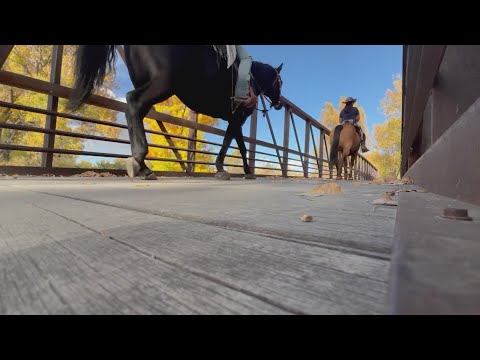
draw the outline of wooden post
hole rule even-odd
[[[53,47],[51,68],[50,73],[50,83],[56,85],[60,84],[63,52],[63,45],[54,45]],[[43,167],[49,170],[53,168],[53,152],[48,152],[46,153],[42,153],[42,167]],[[58,112],[58,96],[48,95],[47,110],[49,111]],[[49,149],[54,149],[55,141],[55,134],[51,133],[45,133],[43,147]],[[45,129],[56,131],[56,125],[57,115],[47,115],[46,118]]]
[[[282,167],[282,159],[279,152],[278,147],[271,123],[270,118],[268,112],[265,112],[265,115],[267,123],[269,127],[270,132],[272,137],[273,143],[275,146],[276,153],[278,161],[280,167]],[[265,108],[266,110],[266,106],[265,102],[263,94],[262,96],[261,94],[260,98],[262,102],[264,110]]]
[[[250,137],[253,141],[249,143],[249,155],[248,153],[249,166],[251,170],[252,174],[255,174],[255,161],[256,157],[255,153],[256,149],[257,131],[257,120],[258,112],[255,108],[251,116],[250,125]]]
[[[293,112],[290,112],[290,115],[292,124],[292,128],[293,128],[296,141],[301,163],[302,163],[302,166],[304,166],[304,158],[302,154],[302,150],[301,149],[297,131],[296,128],[295,121],[293,116]]]
[[[319,148],[319,156],[320,166],[319,177],[322,178],[323,178],[323,174],[324,158],[323,160],[324,152],[324,141],[325,133],[323,129],[320,129]]]
[[[186,173],[194,173],[195,171],[195,163],[189,162],[191,161],[195,161],[196,153],[194,150],[196,150],[196,146],[197,130],[192,128],[189,129],[188,137],[190,138],[188,141],[188,149],[190,150],[187,154],[187,167]],[[190,110],[189,117],[190,121],[197,123],[198,121],[198,114],[192,110]],[[190,139],[193,138],[194,140]]]
[[[305,135],[304,160],[304,177],[308,179],[309,173],[309,168],[308,170],[309,162],[309,153],[310,133],[310,122],[306,120],[305,125]]]
[[[314,137],[314,134],[311,123],[309,123],[311,137],[312,143],[314,149],[314,153],[316,160],[319,176],[320,178],[321,170],[320,163],[316,145]],[[321,146],[321,143],[320,144]]]
[[[283,153],[282,172],[282,176],[284,177],[288,177],[288,156],[289,140],[290,118],[290,108],[287,106],[285,106],[284,127],[284,135],[283,146],[284,148]]]

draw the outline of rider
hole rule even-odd
[[[240,45],[235,45],[236,54],[236,58],[240,61],[238,69],[238,77],[235,89],[234,101],[237,106],[241,103],[247,108],[251,108],[255,106],[257,102],[257,97],[250,86],[251,70],[253,59],[244,47]]]
[[[353,105],[357,100],[351,97],[349,97],[342,103],[346,104],[344,108],[340,111],[339,121],[342,125],[346,122],[349,122],[353,124],[359,134],[361,140],[361,144],[362,152],[368,152],[369,150],[365,145],[366,138],[364,133],[361,128],[358,124],[360,117],[359,110],[355,107]]]

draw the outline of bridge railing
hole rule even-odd
[[[62,154],[117,159],[126,158],[131,155],[114,152],[98,152],[60,148],[56,146],[55,137],[69,137],[128,145],[130,140],[112,137],[84,134],[73,131],[62,131],[57,128],[57,119],[64,119],[127,130],[127,125],[58,111],[58,99],[68,99],[72,90],[61,84],[61,73],[63,50],[63,45],[54,45],[49,82],[9,71],[0,70],[0,84],[48,95],[47,108],[38,108],[0,100],[0,108],[45,115],[45,127],[37,127],[21,122],[14,123],[0,120],[0,130],[5,129],[43,134],[43,146],[31,146],[0,141],[0,150],[7,151],[41,153],[41,165],[37,167],[9,165],[0,166],[0,172],[8,174],[29,174],[34,175],[49,174],[69,176],[91,170],[123,174],[125,170],[103,169],[69,168],[54,166],[54,154]],[[256,109],[251,117],[249,136],[244,136],[244,140],[248,145],[248,153],[249,165],[256,174],[261,176],[262,171],[268,171],[284,177],[296,176],[325,178],[329,176],[328,168],[329,130],[286,98],[281,97],[284,107],[283,138],[278,143],[269,113],[263,112],[271,137],[271,141],[260,140],[257,135],[259,117]],[[183,171],[155,171],[159,175],[171,175],[206,176],[213,175],[215,158],[218,153],[209,149],[198,149],[197,142],[220,149],[221,143],[200,138],[197,133],[202,132],[223,137],[226,134],[224,130],[198,122],[198,115],[191,111],[189,119],[175,117],[152,109],[146,116],[158,124],[160,131],[146,129],[147,134],[162,136],[168,145],[149,142],[149,147],[169,150],[174,155],[170,158],[164,157],[147,157],[148,161],[178,163]],[[122,113],[126,110],[126,103],[114,99],[92,94],[85,103]],[[353,171],[355,179],[371,180],[376,176],[377,170],[367,159],[360,155]],[[229,168],[242,168],[240,157],[229,153],[225,165]],[[170,124],[188,128],[188,136],[172,134],[164,124]],[[0,69],[13,47],[9,45],[0,45]],[[211,167],[211,172],[199,171],[195,169],[196,165],[206,165]],[[300,143],[298,128],[304,128],[303,149]],[[176,140],[187,141],[187,147],[181,147],[175,144]],[[199,154],[209,155],[209,161],[198,160]],[[265,106],[265,100],[260,96],[258,107]],[[120,54],[123,59],[123,49],[118,48]],[[300,127],[296,121],[297,117],[302,122]],[[263,152],[256,147],[268,149]],[[291,138],[296,139],[292,144]]]

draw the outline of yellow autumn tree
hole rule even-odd
[[[393,85],[393,89],[387,89],[385,96],[380,102],[380,106],[384,114],[387,118],[392,117],[396,118],[401,116],[402,102],[402,80],[400,74],[394,75]]]
[[[324,108],[321,111],[320,117],[320,121],[323,125],[332,130],[339,124],[339,116],[341,111],[345,105],[343,102],[346,98],[345,96],[341,96],[337,109],[333,104],[329,102],[325,102]],[[360,115],[360,119],[359,124],[366,136],[367,141],[366,142],[368,148],[370,145],[370,138],[366,124],[367,117],[364,109],[357,102],[354,106],[358,108]]]
[[[243,160],[241,159],[241,154],[239,150],[238,149],[234,149],[231,155],[240,157],[240,158],[234,157],[236,158],[230,157],[226,157],[225,163],[231,165],[241,165],[239,166],[227,166],[226,168],[229,173],[236,174],[244,174],[243,164]]]
[[[16,45],[1,69],[49,82],[53,48],[52,45]],[[43,109],[47,107],[48,95],[8,86],[0,86],[0,100],[8,102]],[[78,133],[111,137],[117,137],[121,129],[102,125],[57,118],[56,129]],[[12,110],[8,108],[0,108],[0,123],[7,123],[44,128],[46,119],[45,115],[25,111]],[[0,127],[0,142],[6,144],[12,144],[34,147],[43,147],[44,134],[36,132],[29,132],[3,128]],[[41,154],[32,152],[0,150],[0,164],[34,166],[39,166]],[[62,58],[61,85],[72,87],[74,79],[74,59],[76,46],[65,45]],[[117,112],[85,104],[76,114],[96,119],[112,122],[117,121]],[[55,147],[60,149],[83,150],[85,144],[85,140],[78,138],[63,136],[55,136]],[[76,162],[77,156],[73,155],[54,154],[54,166],[63,167],[80,166]],[[109,74],[106,78],[103,87],[95,92],[100,95],[107,96],[111,95],[115,85],[115,79],[114,74]],[[66,112],[67,99],[59,99],[58,112]],[[84,161],[81,165],[85,165]]]
[[[393,88],[386,91],[385,96],[380,102],[380,106],[384,113],[387,119],[383,124],[376,125],[374,129],[374,133],[377,144],[375,149],[365,156],[378,168],[378,175],[383,178],[398,178],[400,174],[401,150],[401,122],[402,100],[402,81],[398,74],[393,81]]]
[[[167,100],[154,106],[156,110],[177,117],[189,120],[190,110],[182,103],[178,97],[174,96]],[[175,161],[153,161],[148,164],[153,171],[183,171],[179,163]],[[168,159],[177,159],[171,149],[167,149],[155,147],[149,147],[148,157]],[[188,137],[189,129],[185,127],[164,123],[167,130],[171,135],[175,135]],[[166,146],[170,146],[165,136],[156,134],[149,134],[147,137],[149,143]],[[219,120],[202,114],[198,114],[198,123],[211,126],[215,126]],[[196,153],[195,160],[205,162],[214,162],[215,156],[211,154]],[[146,128],[155,131],[161,131],[161,130],[156,120],[146,118],[145,121]],[[210,172],[214,171],[214,167],[210,165],[200,164],[195,164],[195,172]],[[173,142],[177,148],[188,148],[188,140],[184,139],[172,138]],[[196,142],[196,150],[200,150],[208,152],[214,152],[211,147],[204,143]],[[183,150],[178,152],[182,158],[186,161],[188,152]],[[201,140],[205,139],[203,132],[197,132],[197,138]]]

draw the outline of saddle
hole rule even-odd
[[[217,59],[217,65],[220,66],[220,58],[224,59],[227,63],[227,68],[230,68],[235,62],[237,55],[236,50],[236,46],[234,45],[211,45],[217,54],[218,58]]]

